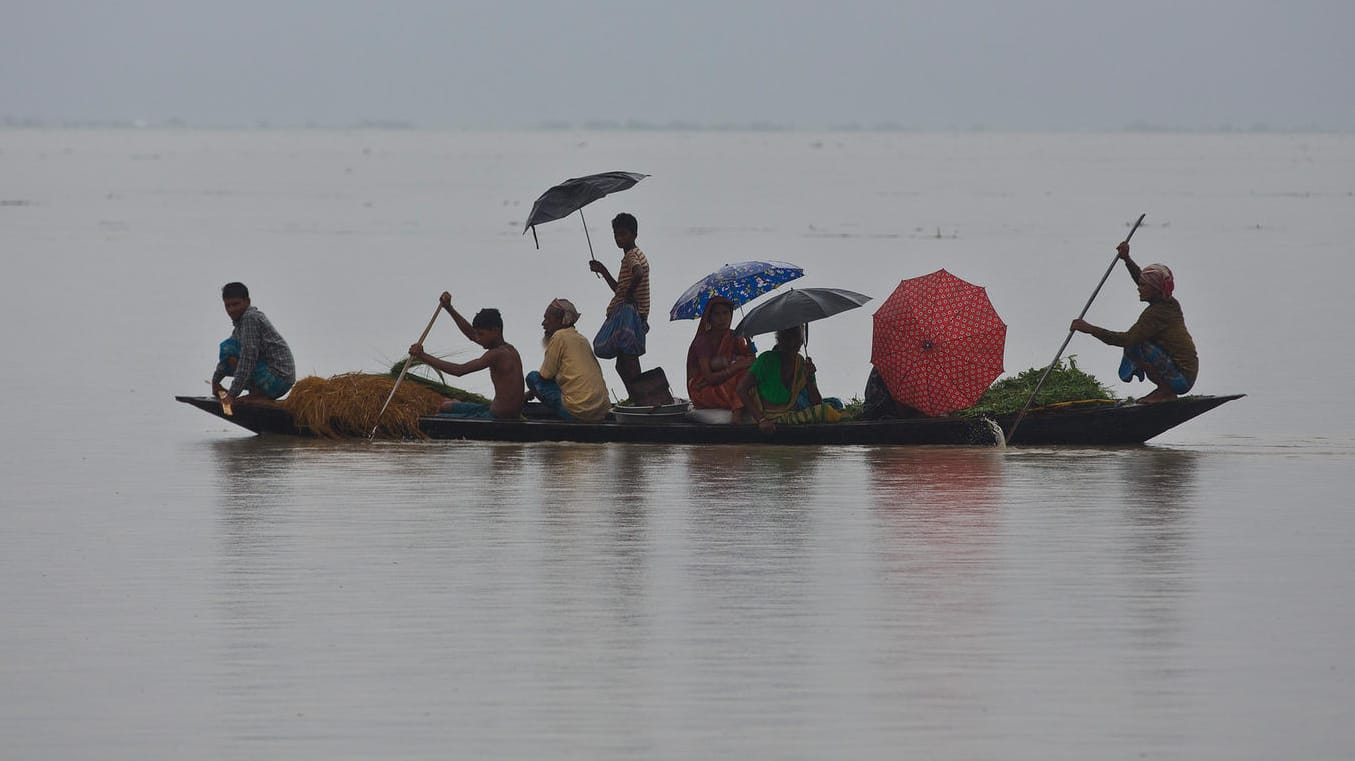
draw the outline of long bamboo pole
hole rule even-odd
[[[1041,377],[1032,393],[1017,415],[1005,437],[1006,441],[1011,441],[1019,425],[1043,384],[1054,367],[1058,362],[1076,331],[1070,330],[1055,356]],[[1097,295],[1115,267],[1119,257],[1118,250],[1098,284],[1079,314],[1077,319],[1083,319]],[[1136,221],[1123,242],[1128,243],[1145,218],[1147,213],[1143,213]]]
[[[376,419],[372,430],[369,435],[369,440],[374,438],[379,427],[379,421],[391,402],[413,360],[412,354],[407,359]],[[442,309],[442,305],[440,301],[417,343],[421,344],[425,341]]]

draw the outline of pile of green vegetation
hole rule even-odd
[[[481,395],[452,386],[446,383],[443,374],[435,369],[430,367],[438,376],[438,381],[416,373],[414,369],[427,366],[417,360],[410,364],[410,370],[406,375],[406,380],[411,381],[432,389],[446,397],[468,402],[483,404],[489,404],[491,400]],[[390,377],[399,377],[406,361],[402,359],[394,364],[389,371]]]
[[[842,420],[847,421],[859,419],[863,413],[864,409],[864,399],[859,396],[855,396],[845,402],[842,412]]]
[[[1032,408],[1056,403],[1089,400],[1115,400],[1112,392],[1093,376],[1083,371],[1077,367],[1074,357],[1070,356],[1066,361],[1060,360],[1050,371],[1036,398],[1031,403]],[[1031,395],[1045,371],[1043,367],[1029,369],[1014,376],[1009,376],[994,383],[980,398],[974,406],[956,413],[965,416],[993,416],[1019,412]]]

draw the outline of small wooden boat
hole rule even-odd
[[[991,419],[953,416],[896,420],[860,420],[840,423],[778,426],[773,434],[762,433],[755,425],[714,425],[691,422],[625,423],[610,422],[584,423],[528,415],[526,420],[504,421],[429,416],[420,418],[419,428],[428,438],[520,442],[558,441],[600,443],[726,444],[845,445],[997,445],[1012,425],[1014,414]],[[1189,396],[1162,403],[1147,405],[1104,401],[1053,405],[1028,411],[1009,444],[1046,445],[1112,445],[1139,444],[1244,394],[1218,396]],[[285,408],[271,404],[236,404],[230,417],[224,414],[218,399],[177,395],[176,399],[256,433],[309,436],[314,433],[299,427]]]

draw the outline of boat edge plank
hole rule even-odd
[[[1007,431],[1016,415],[1010,413],[990,421],[985,418],[947,417],[780,426],[770,435],[751,425],[711,425],[685,422],[650,425],[608,422],[592,423],[551,420],[497,421],[432,416],[420,418],[420,429],[431,439],[519,442],[544,442],[693,444],[868,445],[931,445],[994,446],[1001,443],[999,428]],[[1199,415],[1246,394],[1216,396],[1191,396],[1152,405],[1108,405],[1090,408],[1050,408],[1028,412],[1010,445],[1139,445]],[[298,428],[288,410],[276,404],[236,405],[232,416],[225,416],[218,400],[210,397],[178,396],[174,398],[258,434],[310,436],[312,432]]]

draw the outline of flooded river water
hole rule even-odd
[[[1341,400],[1355,354],[1332,334],[1355,318],[1348,294],[1355,137],[1282,135],[528,134],[0,131],[0,247],[4,252],[3,458],[0,462],[0,730],[6,758],[580,758],[1336,759],[1355,749],[1348,587],[1355,565],[1355,518],[1349,510],[1355,419]],[[1134,255],[1171,264],[1202,359],[1200,393],[1249,393],[1141,448],[1036,448],[668,446],[325,441],[254,437],[171,399],[202,391],[227,323],[217,290],[239,278],[291,342],[303,374],[378,369],[401,357],[444,287],[470,307],[499,305],[527,364],[538,362],[539,308],[554,295],[573,298],[593,326],[604,302],[575,218],[541,228],[541,252],[519,234],[526,210],[540,189],[565,177],[612,168],[654,174],[625,195],[599,202],[592,224],[630,209],[656,272],[656,313],[703,273],[730,261],[773,257],[805,265],[805,285],[848,287],[883,299],[898,279],[945,268],[985,286],[1009,326],[1008,371],[1047,363],[1134,216],[1148,212]],[[869,306],[816,326],[814,351],[827,393],[859,395],[869,357]],[[694,324],[655,322],[652,360],[677,379]],[[1117,271],[1088,319],[1126,327],[1141,307]],[[1117,355],[1084,336],[1072,344],[1081,366],[1112,380]],[[464,358],[473,346],[441,324],[429,347]]]

